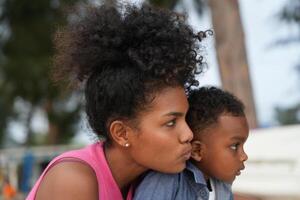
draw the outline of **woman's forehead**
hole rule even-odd
[[[186,113],[188,108],[188,103],[186,95],[184,89],[181,87],[169,87],[155,93],[152,97],[151,102],[149,102],[149,108],[143,113],[145,114],[150,112],[154,112],[161,113],[161,115],[169,115],[173,113]]]

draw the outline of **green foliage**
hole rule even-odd
[[[286,125],[300,123],[300,104],[293,106],[289,108],[276,108],[276,113],[277,119],[281,125],[282,124]]]
[[[156,6],[165,8],[174,9],[175,7],[176,6],[183,3],[184,0],[148,0],[149,3]],[[193,3],[198,13],[199,14],[201,15],[202,14],[204,9],[206,9],[207,0],[194,0]],[[183,9],[186,11],[189,9],[185,8]]]
[[[279,14],[280,19],[283,22],[290,24],[296,25],[299,29],[300,32],[300,0],[291,0],[286,3],[286,4],[282,9]],[[275,113],[276,111],[276,118],[279,122],[281,124],[293,124],[300,123],[300,103],[297,105],[295,105],[288,108],[276,108]],[[300,35],[297,35],[295,39],[295,37],[291,37],[287,39],[285,39],[283,43],[300,42]],[[300,64],[297,64],[299,65],[295,67],[297,67],[299,76],[300,76]]]
[[[65,91],[63,95],[59,93],[59,88],[51,83],[50,77],[51,71],[51,60],[53,53],[53,48],[52,39],[54,32],[58,26],[64,24],[66,19],[63,8],[83,1],[77,0],[32,0],[29,2],[26,0],[2,0],[0,3],[0,37],[0,49],[0,93],[1,97],[0,102],[0,138],[4,137],[5,128],[10,119],[18,119],[18,114],[14,114],[13,106],[16,99],[21,98],[22,100],[31,104],[33,109],[39,108],[45,111],[48,117],[49,122],[60,130],[59,134],[59,138],[65,138],[61,140],[57,140],[57,142],[65,142],[74,135],[75,130],[71,128],[78,120],[78,114],[80,110],[80,106],[78,103],[73,110],[64,110],[53,106],[48,108],[49,101],[52,105],[61,104],[67,104],[66,99],[69,99],[70,92]],[[27,122],[28,134],[32,131],[30,127],[30,123]],[[4,29],[8,34],[8,38],[4,37]],[[28,116],[29,121],[32,119]]]
[[[287,2],[287,3],[283,8],[280,13],[280,19],[286,22],[293,23],[297,23],[299,26],[300,28],[300,0],[291,0]]]
[[[173,9],[177,3],[179,3],[180,0],[149,0],[149,3],[153,5],[155,5],[161,7]]]

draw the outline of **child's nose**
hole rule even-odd
[[[241,157],[241,161],[243,161],[243,162],[247,160],[248,160],[248,156],[244,150],[243,149]]]

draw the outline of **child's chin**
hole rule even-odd
[[[230,178],[229,178],[225,180],[225,179],[223,180],[219,179],[222,181],[226,183],[231,184],[233,183],[236,177],[235,176]]]
[[[234,178],[228,181],[227,182],[227,183],[232,184],[234,181],[236,177],[234,177]]]

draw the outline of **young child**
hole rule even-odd
[[[148,173],[138,187],[135,194],[134,200],[194,200],[229,200],[233,199],[231,188],[231,184],[244,168],[244,163],[247,159],[247,155],[244,151],[243,146],[247,139],[249,130],[242,102],[231,94],[215,87],[202,87],[191,92],[189,96],[189,102],[190,106],[187,116],[187,121],[194,134],[194,138],[192,142],[192,149],[191,158],[185,170],[178,174],[169,174],[152,171]]]

